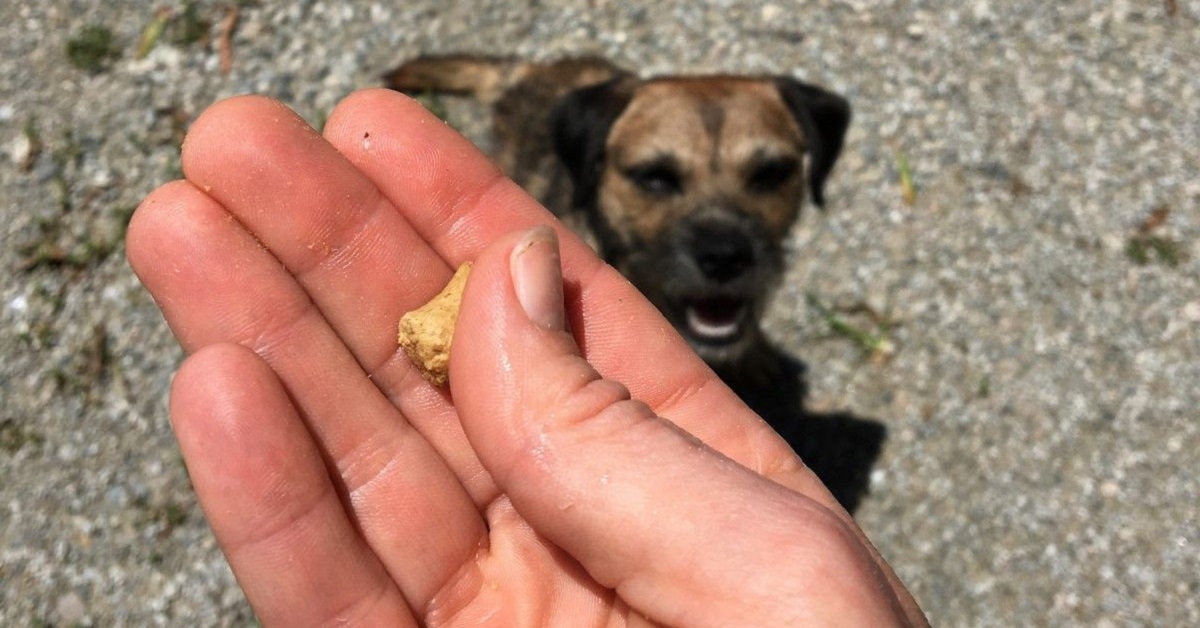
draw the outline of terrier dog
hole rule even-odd
[[[431,92],[467,95],[491,105],[496,148],[493,157],[509,176],[589,239],[598,252],[647,296],[711,366],[724,373],[764,343],[759,320],[783,271],[783,242],[808,196],[821,207],[824,184],[840,153],[851,115],[848,101],[835,93],[789,77],[671,76],[642,79],[599,58],[578,58],[545,63],[467,56],[437,56],[411,60],[383,77],[387,86],[411,94]]]

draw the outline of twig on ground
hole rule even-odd
[[[153,48],[163,33],[168,23],[172,17],[172,11],[168,8],[164,7],[157,10],[154,17],[148,25],[143,29],[135,56],[136,59],[142,59],[146,57]]]
[[[885,361],[895,354],[895,346],[887,335],[888,326],[882,317],[866,306],[861,306],[877,329],[873,332],[865,330],[851,323],[839,315],[831,308],[823,304],[814,293],[808,292],[806,296],[806,302],[829,326],[834,333],[852,340],[862,349],[868,353],[872,361],[880,362]]]
[[[897,165],[899,172],[901,190],[902,198],[906,204],[910,206],[916,203],[918,192],[907,155],[902,152],[897,152]]]
[[[233,49],[232,38],[240,13],[240,7],[236,4],[227,5],[225,16],[220,25],[220,31],[217,42],[220,61],[221,74],[227,75],[232,71],[233,63]]]

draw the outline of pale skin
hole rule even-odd
[[[138,208],[127,235],[127,256],[188,354],[172,387],[170,415],[202,508],[255,612],[265,625],[562,625],[566,626],[927,625],[919,607],[857,526],[780,438],[726,388],[633,288],[449,128],[399,93],[366,89],[340,103],[320,135],[283,105],[253,96],[216,103],[195,122],[182,149],[185,179],[158,188]],[[437,293],[460,263],[473,260],[451,356],[449,392],[425,382],[396,344],[396,320]]]

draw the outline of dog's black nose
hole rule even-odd
[[[691,247],[691,254],[702,274],[709,279],[718,282],[729,282],[745,274],[755,264],[755,256],[753,244],[750,238],[739,229],[704,226],[694,229]]]

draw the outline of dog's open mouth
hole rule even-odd
[[[729,297],[713,297],[688,300],[683,306],[687,330],[700,341],[711,343],[724,343],[733,341],[741,336],[748,308],[745,300]]]

